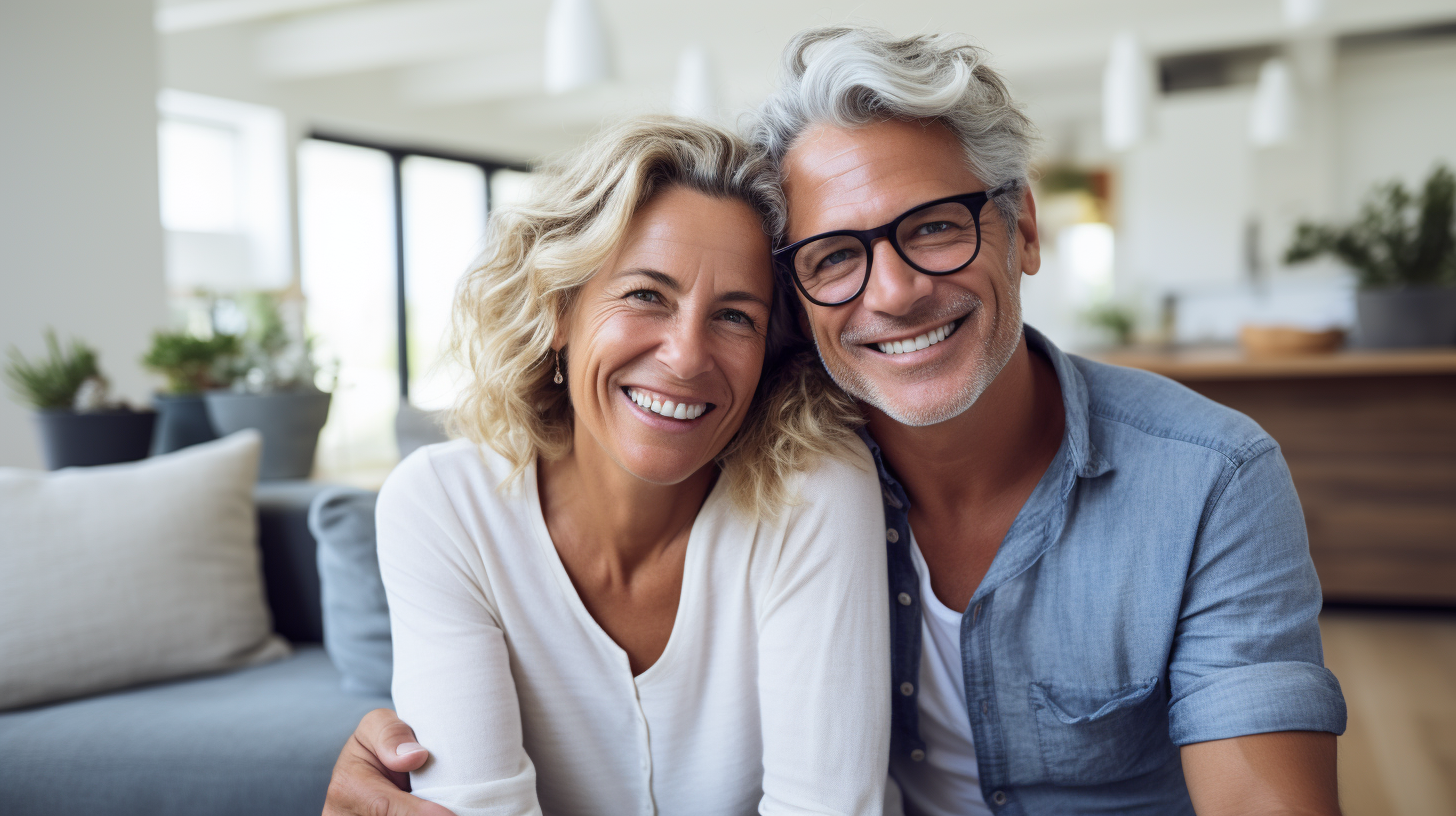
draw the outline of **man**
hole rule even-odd
[[[1035,206],[1026,185],[1033,130],[979,50],[938,36],[897,40],[875,30],[836,28],[804,32],[788,46],[786,84],[765,105],[755,135],[779,165],[788,202],[787,228],[775,261],[804,306],[804,320],[832,377],[867,410],[865,437],[881,469],[891,581],[895,730],[890,764],[910,814],[1200,813],[1337,813],[1334,736],[1344,730],[1345,710],[1338,683],[1323,666],[1316,616],[1321,602],[1297,497],[1276,443],[1248,419],[1155,376],[1069,357],[1020,321],[1019,278],[1040,268]],[[426,757],[403,723],[377,711],[365,720],[339,760],[326,813],[440,813],[393,790],[383,771],[399,782]]]

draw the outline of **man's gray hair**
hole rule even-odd
[[[885,31],[868,27],[838,26],[810,29],[797,34],[785,48],[781,87],[761,106],[750,136],[781,170],[785,155],[804,131],[819,123],[851,128],[891,119],[934,119],[949,128],[964,148],[969,169],[990,190],[1012,181],[1025,185],[1037,136],[1033,124],[1012,99],[1003,78],[987,64],[988,52],[954,35],[924,35],[897,39]],[[1006,195],[994,199],[1012,231],[1021,210],[1022,196]]]

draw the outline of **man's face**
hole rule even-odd
[[[906,264],[886,239],[875,242],[869,281],[861,297],[841,306],[821,307],[802,299],[819,353],[831,376],[848,393],[905,425],[922,426],[947,421],[968,409],[998,375],[1018,346],[1021,331],[1020,274],[1035,274],[1039,265],[1034,207],[1027,193],[1014,241],[1008,239],[1007,223],[993,202],[981,211],[981,249],[974,262],[958,272],[938,278],[923,274]],[[819,125],[805,132],[786,155],[783,167],[790,243],[833,229],[872,229],[925,202],[987,189],[967,167],[961,146],[950,131],[938,123],[888,121],[853,129]],[[943,340],[917,349],[896,353],[892,341],[913,340],[922,335]]]

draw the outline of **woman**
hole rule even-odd
[[[393,621],[395,704],[433,758],[412,780],[415,792],[460,814],[675,813],[879,813],[888,751],[887,603],[879,490],[866,452],[852,435],[855,407],[825,382],[811,350],[781,348],[786,309],[775,309],[768,239],[780,208],[765,165],[733,136],[708,125],[661,119],[636,121],[607,133],[549,173],[531,204],[496,216],[488,256],[463,282],[457,304],[457,347],[466,347],[471,378],[452,416],[467,439],[424,449],[402,463],[382,490],[378,508],[379,552]]]

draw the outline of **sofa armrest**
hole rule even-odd
[[[270,481],[259,483],[255,491],[262,570],[268,604],[272,613],[274,631],[293,643],[321,643],[323,639],[322,609],[315,540],[308,528],[308,515],[311,502],[318,494],[334,486],[326,483],[307,481]]]

